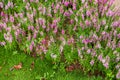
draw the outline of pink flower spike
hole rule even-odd
[[[91,60],[90,63],[92,67],[94,64],[94,60]]]
[[[64,4],[66,7],[70,4],[69,3],[68,1],[65,1]]]
[[[3,46],[7,43],[3,41],[4,42],[0,42],[0,45]]]
[[[33,47],[32,43],[29,47],[30,51],[34,50],[33,49]]]
[[[76,10],[76,5],[77,4],[73,3],[73,10]]]
[[[64,14],[64,16],[65,16],[69,17],[70,15],[70,13],[66,11]]]
[[[56,34],[58,30],[56,27],[53,32]]]
[[[107,69],[109,68],[109,63],[107,62],[102,65]]]
[[[116,78],[119,79],[120,79],[120,69],[116,75]]]
[[[0,7],[3,8],[3,4],[4,3],[0,2]]]
[[[42,28],[45,29],[46,27],[47,26],[43,25]]]
[[[64,32],[63,28],[61,33],[64,35],[65,34],[65,30]]]
[[[82,3],[86,2],[84,1],[86,0],[82,0]]]
[[[14,17],[12,16],[10,16],[10,22],[14,22]]]
[[[98,57],[98,60],[102,61],[103,57],[102,59],[102,55],[101,53]]]

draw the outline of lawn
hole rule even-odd
[[[59,65],[56,69],[52,68],[55,66],[51,64],[51,62],[43,60],[42,60],[38,57],[34,58],[23,53],[18,51],[4,51],[6,50],[2,47],[0,47],[0,52],[1,50],[0,55],[0,80],[101,80],[101,77],[93,77],[95,76],[90,77],[86,75],[84,75],[82,71],[78,70],[75,70],[71,72],[65,72],[63,68],[62,70]],[[16,69],[11,70],[11,68],[15,65],[20,64],[18,63],[22,63],[22,68],[18,70]],[[33,63],[34,61],[34,65]]]

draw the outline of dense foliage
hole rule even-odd
[[[104,74],[106,79],[116,79],[114,78],[120,79],[120,26],[120,22],[119,18],[120,14],[117,10],[113,10],[114,6],[113,5],[114,0],[1,0],[0,5],[0,45],[5,47],[8,50],[17,50],[24,51],[24,53],[29,54],[35,56],[39,56],[43,59],[47,59],[57,64],[60,62],[63,62],[69,65],[69,64],[73,63],[77,61],[82,66],[82,70],[86,73],[89,73],[94,74],[96,71],[98,75],[103,74]]]

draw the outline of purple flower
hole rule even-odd
[[[11,43],[12,43],[13,38],[11,34],[8,32],[6,35],[4,32],[4,36],[5,40],[6,40]]]
[[[113,28],[114,27],[116,27],[120,24],[116,21],[112,23]]]
[[[10,22],[14,22],[14,17],[12,16],[10,16]]]
[[[91,22],[87,20],[85,22],[86,26],[90,26]]]
[[[91,52],[90,48],[89,50],[88,48],[87,53],[90,54]]]
[[[37,33],[34,33],[33,36],[34,40],[37,36]]]
[[[107,69],[109,68],[109,63],[107,62],[102,64],[104,65],[103,66]]]
[[[91,60],[90,63],[92,67],[94,64],[94,60]]]
[[[96,52],[94,52],[90,55],[92,55],[92,57],[96,56]]]
[[[83,38],[82,43],[87,44],[91,41],[88,39],[84,39]]]
[[[60,12],[62,15],[64,11],[63,6],[60,6]]]
[[[56,9],[59,9],[60,5],[61,4],[57,4],[56,7]]]
[[[3,46],[7,43],[4,41],[2,42],[0,42],[0,45]]]
[[[69,3],[68,1],[65,1],[64,4],[66,7],[70,4]]]
[[[33,47],[32,43],[29,47],[30,51],[34,50],[33,49]]]
[[[103,26],[104,25],[106,24],[106,20],[104,20],[101,22]]]
[[[102,55],[101,53],[98,57],[98,60],[102,61],[103,57],[102,59]]]
[[[119,79],[120,79],[120,69],[116,75],[116,78]]]
[[[86,2],[84,1],[86,0],[82,0],[82,3]]]
[[[11,44],[13,39],[13,38],[11,34],[9,36],[9,40],[8,40]]]
[[[106,16],[110,16],[109,17],[113,16],[114,12],[113,13],[110,9],[106,14]]]
[[[84,14],[82,14],[82,18],[84,21]]]
[[[82,39],[83,37],[84,36],[80,35],[79,38]]]
[[[0,15],[5,17],[6,15],[2,10]]]
[[[31,34],[28,34],[27,40],[29,40],[30,42],[31,38]]]
[[[42,28],[45,29],[46,27],[47,26],[43,25]]]
[[[70,14],[67,10],[64,14],[64,16],[65,16],[69,17],[70,15]]]
[[[120,39],[120,33],[116,35],[118,36],[117,37]]]
[[[58,29],[56,27],[53,32],[56,34],[58,31]]]
[[[35,0],[30,0],[30,2],[33,2]]]
[[[86,15],[89,16],[91,15],[91,12],[88,10],[87,9]]]
[[[3,8],[3,4],[4,3],[0,2],[0,7]]]
[[[118,64],[118,66],[117,64],[115,68],[118,69],[120,68],[120,64]]]
[[[74,44],[74,38],[72,36],[68,41],[68,45],[72,44],[73,42]]]
[[[64,35],[65,34],[65,30],[64,32],[63,28],[61,33]]]
[[[29,47],[30,51],[32,51],[34,46],[35,46],[34,41],[32,41]]]
[[[43,44],[46,44],[47,43],[46,39],[44,39],[40,42]]]
[[[77,4],[73,3],[73,10],[76,10],[76,5]]]

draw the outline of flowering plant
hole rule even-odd
[[[6,49],[15,49],[23,51],[31,55],[35,56],[39,55],[43,58],[49,59],[53,61],[58,62],[64,61],[64,62],[69,64],[74,63],[75,60],[79,61],[79,62],[83,68],[84,73],[85,72],[94,74],[98,70],[98,74],[103,73],[106,77],[107,78],[114,79],[116,73],[116,78],[119,79],[120,77],[120,62],[119,64],[120,58],[120,53],[119,55],[120,47],[120,22],[119,18],[120,14],[117,10],[113,11],[113,6],[114,0],[63,0],[59,1],[57,0],[53,0],[49,1],[45,0],[45,2],[42,0],[21,0],[13,1],[9,0],[4,1],[4,0],[0,2],[0,10],[1,8],[0,17],[0,34],[1,36],[0,41],[0,45],[6,47]]]

